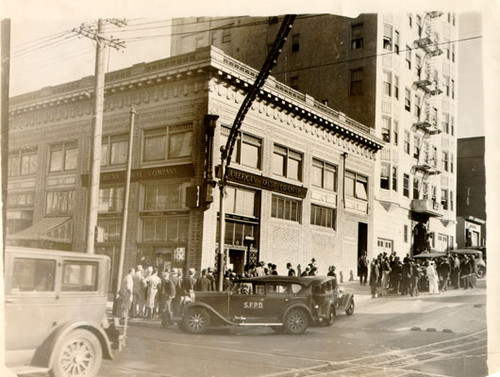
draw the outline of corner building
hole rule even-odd
[[[429,12],[391,14],[362,14],[355,18],[327,15],[298,15],[273,73],[278,81],[315,98],[325,104],[370,127],[386,144],[375,164],[373,236],[370,240],[373,254],[395,251],[401,256],[417,254],[424,250],[445,251],[456,247],[456,129],[457,121],[458,25],[455,13]],[[172,32],[172,53],[186,52],[199,46],[211,44],[220,48],[226,53],[258,69],[282,22],[281,17],[192,18],[175,20]]]
[[[125,258],[125,269],[139,264],[199,269],[214,266],[218,247],[219,196],[217,172],[220,162],[220,147],[225,144],[234,118],[258,72],[214,47],[205,47],[189,53],[112,72],[106,75],[104,120],[101,159],[98,226],[95,251],[111,256],[116,278],[119,254],[131,106],[136,110]],[[264,261],[277,264],[280,273],[285,273],[286,262],[305,267],[314,256],[323,275],[332,263],[347,277],[356,268],[358,255],[372,245],[374,172],[376,156],[383,143],[369,128],[270,77],[243,122],[229,168],[225,200],[225,247],[228,267],[241,273],[246,262]],[[8,243],[61,248],[85,252],[85,233],[91,146],[93,77],[79,80],[11,98],[8,198]]]

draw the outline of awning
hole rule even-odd
[[[7,236],[7,240],[31,240],[38,241],[42,240],[46,241],[63,242],[72,243],[72,217],[48,217],[50,218],[45,218],[29,227],[17,233]]]

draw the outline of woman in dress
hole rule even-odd
[[[438,277],[434,261],[429,261],[426,271],[429,284],[429,293],[432,294],[439,294]]]

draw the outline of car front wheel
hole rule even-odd
[[[191,308],[186,311],[183,317],[182,322],[182,329],[190,333],[196,333],[200,334],[206,332],[210,326],[210,315],[205,309],[201,308]]]
[[[324,326],[330,326],[334,323],[335,315],[335,309],[332,305],[329,310],[326,317],[323,322]]]
[[[298,309],[291,309],[285,317],[284,324],[284,328],[287,333],[292,334],[301,334],[307,329],[308,325],[308,319],[307,315],[304,310]]]
[[[476,275],[479,278],[484,278],[486,274],[486,268],[484,266],[480,266],[477,268]]]
[[[51,373],[52,377],[69,377],[78,376],[93,377],[97,375],[102,362],[102,348],[100,343],[96,336],[90,331],[82,329],[76,329],[65,336],[60,344],[55,351],[55,357]]]

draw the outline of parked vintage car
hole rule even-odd
[[[463,249],[450,250],[446,252],[436,252],[422,253],[414,256],[415,260],[423,261],[442,257],[446,257],[449,253],[450,255],[456,254],[460,256],[466,255],[474,257],[476,265],[476,278],[482,278],[486,276],[486,264],[482,258],[483,254],[481,250],[472,248],[467,248]]]
[[[183,315],[179,322],[182,329],[191,333],[202,333],[206,331],[213,325],[268,326],[277,332],[285,332],[291,334],[302,334],[311,325],[331,325],[338,310],[345,310],[346,314],[352,315],[354,311],[354,299],[352,294],[343,293],[338,287],[334,277],[307,277],[263,276],[265,277],[243,278],[235,281],[230,291],[218,292],[195,292],[194,300],[185,307]]]
[[[37,372],[50,372],[54,377],[87,376],[97,376],[103,358],[112,360],[112,341],[119,341],[117,329],[107,323],[106,310],[110,268],[110,260],[107,256],[7,246],[5,254],[5,334],[6,366],[19,375]]]

